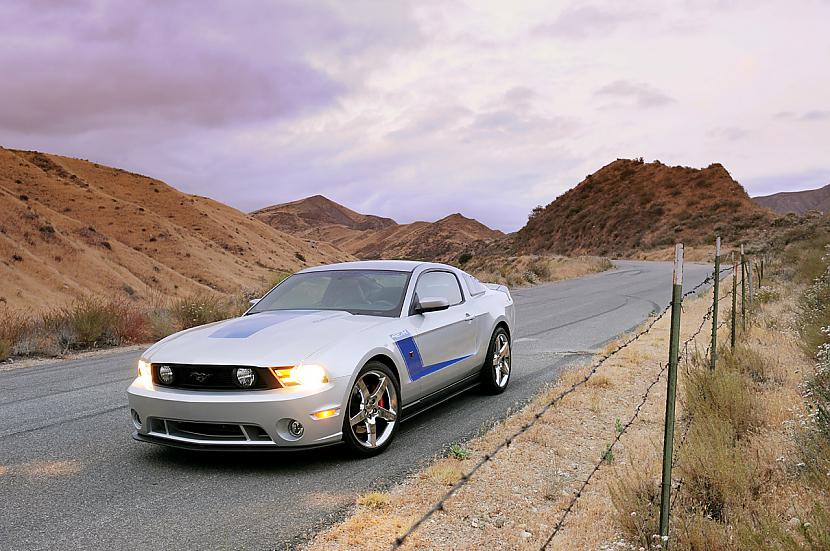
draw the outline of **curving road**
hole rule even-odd
[[[671,265],[666,263],[619,261],[615,270],[578,279],[514,291],[518,322],[514,347],[514,373],[508,391],[494,399],[471,391],[403,424],[395,442],[383,456],[361,461],[347,459],[339,448],[296,454],[205,454],[161,448],[131,441],[125,389],[134,375],[138,352],[116,352],[91,359],[60,361],[41,366],[0,372],[0,519],[0,546],[4,549],[87,549],[292,548],[321,527],[344,515],[358,494],[390,485],[430,460],[451,442],[469,438],[531,396],[573,362],[587,362],[588,354],[619,334],[629,330],[666,305],[670,299]],[[686,288],[696,285],[711,271],[708,266],[686,265]]]

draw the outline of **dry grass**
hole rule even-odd
[[[483,282],[503,284],[512,287],[518,287],[553,281],[577,278],[588,274],[601,272],[613,268],[612,263],[606,258],[588,256],[570,257],[551,255],[493,256],[475,256],[464,263],[460,267]]]
[[[750,326],[734,350],[721,349],[717,369],[711,372],[705,364],[692,366],[685,378],[685,423],[690,423],[688,436],[676,451],[679,455],[674,477],[683,480],[671,521],[672,549],[686,550],[827,549],[830,544],[830,438],[823,438],[804,410],[803,381],[812,377],[809,357],[805,356],[796,330],[797,304],[802,288],[792,287],[768,294],[762,305],[754,308]],[[638,525],[634,519],[645,516],[659,478],[633,469],[622,474],[612,490],[618,523],[627,541],[648,549],[656,548],[649,535],[656,530],[653,517]],[[649,463],[659,458],[655,452]]]
[[[376,510],[381,510],[386,508],[389,503],[389,499],[386,494],[379,492],[370,492],[359,497],[356,502],[359,507],[361,507]]]
[[[448,458],[432,465],[426,469],[422,475],[423,479],[440,485],[451,486],[461,479],[464,473],[464,469],[462,463],[453,459]]]
[[[240,315],[248,305],[243,297],[225,297],[217,295],[201,295],[142,303],[119,297],[107,299],[92,297],[79,298],[64,306],[30,316],[6,307],[0,307],[0,361],[13,356],[58,356],[68,352],[147,342],[158,339],[187,328]]]

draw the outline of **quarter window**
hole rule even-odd
[[[415,293],[418,298],[446,298],[451,306],[459,304],[463,301],[463,296],[457,278],[452,273],[443,271],[432,271],[421,274],[415,289]]]

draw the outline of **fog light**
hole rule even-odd
[[[174,375],[171,367],[166,365],[162,365],[159,369],[158,373],[160,381],[164,384],[168,385],[172,383],[174,379]]]
[[[299,421],[295,420],[291,420],[288,424],[288,430],[290,434],[294,437],[298,438],[302,436],[304,432],[304,427]]]
[[[133,409],[131,409],[131,416],[132,422],[136,430],[140,430],[142,426],[141,420],[139,414]]]
[[[234,370],[237,381],[239,385],[243,388],[250,388],[254,385],[256,378],[256,374],[253,369],[249,368],[238,368]]]

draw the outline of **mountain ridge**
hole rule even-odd
[[[399,224],[390,218],[358,213],[319,194],[294,201],[265,207],[250,214],[277,228],[283,229],[303,238],[328,242],[361,259],[402,258],[436,261],[455,261],[460,254],[481,248],[492,242],[503,238],[504,234],[460,213],[453,213],[433,222],[421,221]]]
[[[757,196],[752,198],[754,202],[779,214],[785,215],[792,212],[799,215],[803,215],[812,210],[818,211],[822,213],[830,213],[830,183],[819,188],[807,190],[788,192],[780,192],[764,196]]]

